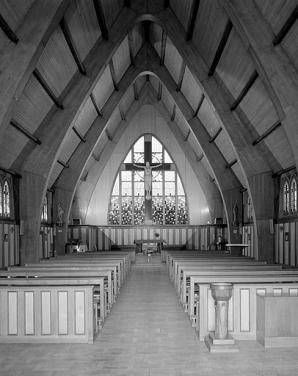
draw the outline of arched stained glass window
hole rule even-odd
[[[290,211],[290,196],[289,183],[288,179],[285,179],[283,185],[283,214],[285,215],[289,215]]]
[[[291,202],[291,214],[295,214],[297,211],[297,180],[296,175],[293,175],[293,176],[291,180],[290,188],[290,192],[291,198],[290,196]]]
[[[174,164],[168,153],[162,144],[152,135],[146,134],[139,139],[132,147],[125,158],[115,181],[111,196],[109,212],[109,225],[134,225],[149,224],[163,225],[188,224],[188,218],[187,201],[181,180]]]
[[[45,197],[43,205],[42,216],[41,220],[43,221],[41,222],[47,222],[48,218],[48,202],[47,197]]]
[[[10,190],[9,185],[7,181],[7,180],[4,181],[3,190],[3,204],[4,216],[6,217],[10,217],[11,213],[10,208]]]

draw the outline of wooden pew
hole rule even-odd
[[[99,288],[100,296],[104,295],[104,276],[95,278],[0,278],[0,343],[93,343],[98,334],[98,325],[96,321],[97,309],[94,304],[94,290]]]

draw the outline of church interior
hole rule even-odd
[[[298,319],[298,175],[298,0],[0,0],[0,364],[4,375],[132,375],[141,373],[145,375],[297,375]]]

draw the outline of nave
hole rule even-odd
[[[160,255],[149,256],[138,254],[130,274],[99,335],[93,345],[81,344],[0,344],[0,376],[51,375],[95,375],[106,376],[126,375],[157,376],[161,375],[216,376],[252,375],[257,376],[297,375],[298,367],[298,348],[280,349],[265,349],[257,341],[236,341],[240,349],[239,353],[226,354],[213,354],[209,352],[204,342],[199,342],[197,335],[184,312],[166,272],[165,266],[160,261]]]

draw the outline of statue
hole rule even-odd
[[[235,228],[236,227],[239,225],[238,218],[238,208],[237,204],[234,204],[233,209],[233,220],[232,224]]]
[[[62,218],[64,211],[60,204],[58,204],[58,211],[57,209],[58,219],[57,224],[59,227],[63,226],[63,218]]]
[[[152,177],[152,169],[160,166],[163,164],[154,165],[156,166],[151,166],[148,161],[147,161],[145,166],[138,165],[134,164],[135,167],[144,169],[145,181],[146,200],[150,200],[151,198]]]

